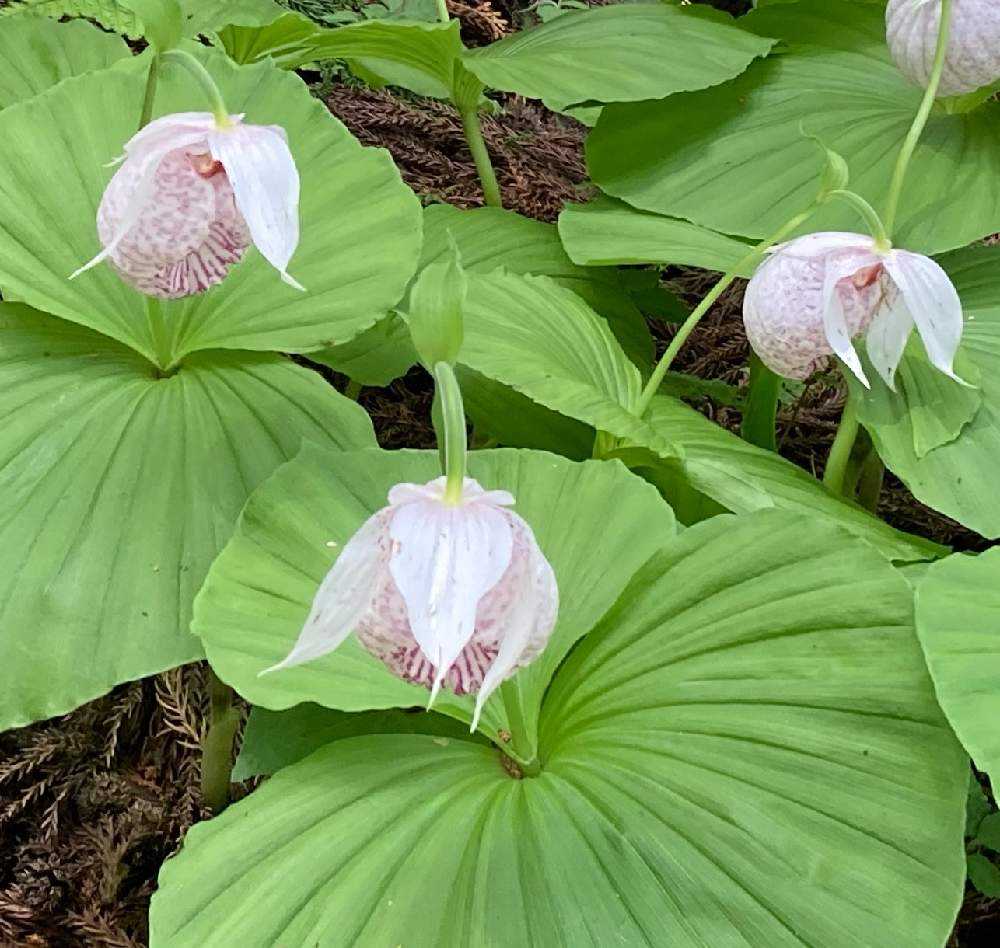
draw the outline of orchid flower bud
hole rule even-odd
[[[539,548],[529,525],[508,508],[515,500],[507,491],[486,491],[473,479],[465,478],[460,501],[450,504],[445,497],[446,477],[440,477],[424,485],[398,484],[389,491],[389,505],[376,513],[350,539],[319,588],[307,620],[290,654],[267,672],[314,660],[336,649],[355,631],[361,644],[399,678],[431,688],[431,702],[442,685],[457,695],[478,692],[472,730],[489,695],[518,669],[530,663],[544,649],[557,619],[559,596],[554,572]]]
[[[944,97],[969,93],[1000,80],[1000,5],[994,0],[953,0],[948,43],[938,95]],[[906,77],[924,88],[928,86],[932,72],[941,21],[942,0],[889,0],[886,11],[887,39],[894,61]]]
[[[912,329],[915,323],[931,362],[944,373],[959,381],[952,368],[963,330],[962,306],[957,292],[944,270],[928,257],[897,249],[881,250],[873,237],[849,233],[816,233],[776,246],[752,278],[745,293],[743,312],[745,328],[752,347],[764,363],[779,375],[803,380],[835,353],[867,387],[869,383],[851,340],[866,330],[867,351],[871,362],[890,388]]]
[[[121,165],[105,189],[97,214],[98,237],[104,249],[70,278],[107,259],[127,284],[149,296],[170,300],[199,293],[224,280],[230,266],[240,261],[252,241],[288,284],[303,289],[286,271],[298,243],[299,176],[281,127],[244,125],[241,116],[232,116],[228,125],[219,125],[210,113],[181,113],[166,116],[147,125],[127,143]]]

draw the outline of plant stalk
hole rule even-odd
[[[756,354],[752,352],[750,362],[750,373],[749,394],[743,416],[741,431],[742,436],[747,442],[771,451],[778,451],[775,432],[778,399],[782,382],[781,377],[766,367]]]
[[[151,120],[158,84],[161,61],[159,54],[153,53],[148,72],[143,104],[138,130],[142,130]]]
[[[444,445],[446,485],[444,499],[446,503],[457,504],[461,502],[466,471],[467,449],[467,430],[461,391],[453,369],[448,363],[439,362],[433,367],[437,393],[439,397],[442,422],[444,431]]]
[[[654,369],[634,409],[634,413],[640,417],[645,414],[653,398],[658,391],[675,357],[697,325],[727,288],[769,248],[782,240],[798,228],[813,214],[812,207],[793,218],[772,235],[757,245],[731,269],[725,273],[683,323]]]
[[[443,23],[448,23],[450,19],[450,15],[447,6],[447,0],[436,0],[437,12],[439,20]]]
[[[209,668],[210,711],[209,724],[202,741],[202,795],[204,804],[216,815],[229,804],[230,781],[233,764],[233,745],[240,717],[238,710],[234,705],[234,691],[220,680],[213,671]]]
[[[887,233],[891,237],[894,231],[902,190],[909,164],[928,120],[935,101],[943,70],[950,34],[952,4],[953,0],[942,0],[940,24],[935,55],[929,82],[920,106],[902,146],[895,167],[883,219]]]
[[[523,775],[527,777],[537,776],[541,770],[536,751],[528,739],[528,731],[524,717],[520,694],[516,681],[512,679],[501,684],[500,690],[507,716],[511,737],[509,746],[505,751],[509,750],[508,756],[516,762]]]
[[[830,198],[838,198],[850,204],[858,211],[876,242],[877,248],[881,251],[887,251],[891,249],[892,244],[885,225],[871,204],[862,197],[854,192],[847,190],[835,190],[830,192]]]
[[[201,87],[209,101],[216,124],[219,128],[231,128],[232,123],[221,92],[214,79],[200,61],[186,50],[175,48],[161,54],[163,59],[180,65],[192,76]]]
[[[460,108],[460,114],[467,143],[472,155],[481,184],[486,205],[492,207],[502,207],[502,200],[498,181],[483,136],[477,105],[470,108]]]
[[[847,475],[859,429],[856,398],[853,393],[853,389],[849,388],[847,397],[835,439],[829,452],[822,482],[833,492],[841,496],[853,494],[853,484],[847,484]]]

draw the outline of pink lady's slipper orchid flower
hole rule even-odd
[[[963,318],[960,298],[945,271],[930,258],[901,250],[881,250],[872,237],[850,233],[816,233],[776,246],[749,283],[744,300],[744,323],[750,343],[763,362],[776,373],[789,378],[805,379],[835,353],[867,387],[869,383],[851,340],[866,330],[867,353],[874,367],[890,387],[912,329],[915,323],[932,364],[954,379],[953,362],[962,336]]]
[[[166,116],[147,125],[126,144],[122,163],[105,190],[97,215],[98,234],[104,250],[72,276],[76,276],[107,258],[125,282],[146,295],[169,300],[199,293],[224,280],[230,266],[240,261],[252,241],[290,286],[303,289],[286,271],[299,239],[298,209],[300,182],[283,128],[242,124],[242,115],[231,116],[229,125],[219,125],[211,113],[181,113]]]
[[[949,36],[942,75],[937,95],[950,96],[965,94],[989,85],[1000,79],[1000,4],[995,0],[953,0]],[[932,72],[941,20],[942,0],[890,0],[886,10],[887,40],[894,60],[906,77],[924,88],[928,86]]]
[[[519,668],[528,664],[544,649],[556,621],[559,597],[555,576],[526,522],[507,508],[515,502],[507,491],[486,491],[473,479],[465,478],[460,501],[451,504],[445,499],[446,477],[440,477],[424,485],[398,484],[389,491],[389,505],[376,513],[349,540],[317,592],[310,613],[291,653],[269,672],[310,661],[335,650],[355,631],[361,644],[401,679],[431,688],[431,702],[442,685],[458,695],[478,692],[472,730],[489,695]]]

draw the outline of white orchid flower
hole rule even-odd
[[[230,266],[240,261],[252,241],[290,286],[303,289],[286,271],[299,239],[298,211],[300,180],[283,128],[242,124],[242,115],[231,116],[228,124],[219,125],[211,113],[179,113],[166,116],[147,125],[127,143],[121,165],[106,188],[97,213],[98,235],[104,250],[70,277],[74,278],[107,258],[125,282],[146,295],[170,300],[202,292],[225,279]]]
[[[508,508],[515,500],[507,491],[486,491],[473,479],[465,478],[460,502],[445,501],[446,477],[440,477],[424,485],[398,484],[389,491],[389,506],[375,513],[350,539],[319,588],[304,626],[290,654],[267,672],[308,662],[335,650],[355,631],[361,644],[399,678],[431,688],[431,703],[442,685],[457,695],[478,692],[472,728],[476,728],[486,698],[505,680],[534,659],[544,649],[557,619],[559,596],[554,572],[539,548],[529,525]]]
[[[953,0],[948,43],[938,96],[952,96],[972,92],[1000,80],[1000,4],[995,0]],[[941,0],[889,0],[886,10],[887,40],[894,60],[904,75],[914,83],[926,88],[931,76],[940,26],[942,6]]]
[[[805,379],[831,355],[837,355],[867,387],[869,382],[851,340],[866,330],[867,351],[874,368],[890,387],[894,389],[894,376],[915,323],[932,365],[959,382],[952,365],[964,330],[960,297],[944,270],[933,259],[900,249],[881,250],[873,238],[855,233],[816,233],[776,246],[752,278],[746,290],[743,309],[744,323],[750,343],[763,362],[776,373],[793,379]]]

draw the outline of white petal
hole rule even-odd
[[[366,521],[347,543],[320,586],[307,619],[291,652],[279,663],[264,670],[261,675],[316,659],[336,649],[348,638],[369,608],[376,590],[379,571],[385,568],[384,551],[389,511],[381,510]]]
[[[279,272],[286,283],[300,290],[305,289],[287,273],[287,266],[299,242],[299,219],[298,212],[300,185],[298,172],[282,131],[273,127],[236,125],[230,128],[213,131],[209,137],[212,157],[222,163],[234,189],[236,203],[248,225],[255,244],[263,255]]]
[[[894,377],[913,327],[913,318],[901,294],[893,288],[889,288],[889,297],[878,312],[868,330],[866,340],[868,356],[877,372],[890,388],[895,391]]]
[[[849,254],[843,260],[831,259],[827,264],[824,278],[822,311],[825,334],[830,347],[866,387],[870,387],[857,353],[853,346],[851,333],[841,299],[837,290],[837,284],[842,280],[850,277],[865,267],[878,264],[880,260],[873,255],[870,259],[862,258],[855,254]]]
[[[135,134],[124,146],[124,151],[127,157],[140,159],[149,153],[169,151],[182,146],[193,137],[206,141],[209,134],[215,127],[215,121],[211,113],[201,112],[188,112],[167,115],[151,122]]]
[[[963,326],[963,311],[959,295],[947,274],[934,260],[918,254],[896,250],[887,255],[885,265],[915,322],[930,361],[941,371],[961,382],[953,370],[954,359],[961,341]]]
[[[555,574],[539,548],[530,527],[516,514],[511,514],[529,548],[529,561],[525,583],[507,620],[498,653],[485,676],[477,696],[471,731],[476,731],[482,710],[491,694],[518,667],[528,662],[543,649],[555,625],[559,608],[559,593]]]
[[[503,511],[483,504],[449,505],[436,501],[415,501],[396,508],[389,527],[394,549],[388,568],[405,602],[413,635],[425,656],[437,669],[431,697],[432,702],[446,673],[474,633],[477,608],[481,597],[500,580],[510,563],[513,547],[512,529]]]
[[[851,232],[817,232],[798,237],[774,248],[792,256],[809,258],[826,255],[837,251],[852,250],[864,253],[874,253],[875,242],[872,237]]]

